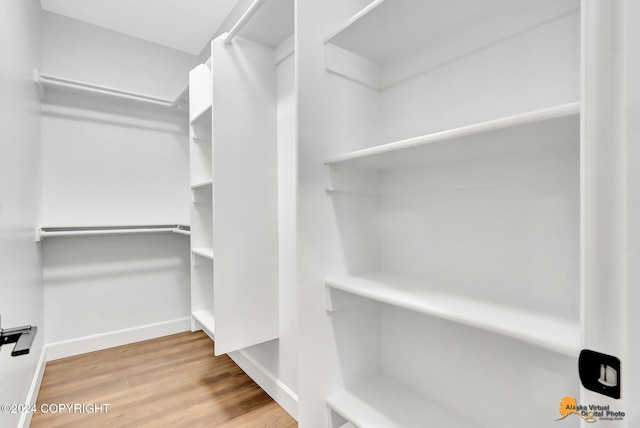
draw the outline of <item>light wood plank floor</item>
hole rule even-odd
[[[31,427],[119,427],[187,427],[282,428],[297,427],[297,423],[255,383],[227,356],[214,357],[212,341],[202,332],[190,332],[48,362],[37,402],[37,410],[42,404],[109,403],[107,413],[44,413],[37,411],[33,416]]]

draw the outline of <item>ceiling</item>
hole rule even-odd
[[[158,44],[192,54],[198,55],[211,38],[227,16],[238,0],[41,0],[42,9]]]

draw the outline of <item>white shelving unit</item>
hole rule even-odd
[[[579,131],[579,102],[564,105],[405,140],[347,153],[324,162],[330,167],[343,168],[330,175],[329,191],[340,191],[343,187],[353,191],[354,171],[366,171],[364,177],[354,180],[364,193],[373,194],[380,192],[381,180],[377,175],[407,168],[424,167],[442,162],[453,162],[485,156],[498,155],[507,151],[524,151],[547,150],[554,147],[577,146]],[[514,338],[576,358],[579,351],[580,326],[577,319],[571,320],[514,307],[503,306],[451,293],[443,286],[427,280],[380,272],[372,272],[364,275],[328,277],[326,281],[329,290],[339,290],[421,313],[483,329]],[[344,174],[345,166],[351,174]],[[337,296],[329,302],[341,297]]]
[[[286,34],[273,33],[272,18],[281,16],[283,8],[292,11],[291,0],[277,0],[264,5],[237,35],[225,43],[226,33],[212,42],[211,67],[200,65],[190,73],[191,175],[192,203],[192,299],[193,329],[201,328],[213,338],[215,321],[216,354],[224,354],[275,339],[279,336],[278,291],[278,111],[276,65],[291,53],[284,49]],[[261,41],[248,40],[245,35]]]
[[[401,384],[383,375],[379,375],[370,377],[353,387],[330,396],[326,401],[331,410],[349,421],[346,426],[374,428],[410,428],[424,426],[455,428],[466,428],[475,426],[472,422],[415,391],[410,390]]]
[[[203,310],[191,313],[196,326],[203,330],[212,340],[215,340],[215,324],[214,320],[213,311],[209,310]]]
[[[580,390],[575,365],[582,343],[580,291],[580,176],[582,103],[579,97],[580,1],[541,2],[493,0],[471,5],[465,1],[376,0],[326,34],[319,52],[324,58],[324,73],[309,77],[301,99],[314,98],[314,105],[302,102],[300,110],[326,121],[323,128],[306,119],[313,132],[301,127],[301,182],[306,204],[302,212],[317,214],[322,221],[309,220],[301,233],[315,237],[327,254],[324,280],[330,335],[316,329],[318,348],[306,340],[310,353],[338,363],[321,374],[307,374],[327,390],[335,391],[326,397],[332,428],[348,423],[358,427],[471,426],[508,427],[513,414],[531,412],[522,426],[535,427],[553,419],[556,410],[534,401],[530,392],[556,400]],[[303,301],[317,301],[316,274],[302,271]],[[314,169],[308,159],[325,162],[325,181]],[[321,62],[310,55],[299,67],[307,71]],[[302,312],[307,324],[318,324],[308,305]],[[330,3],[326,18],[339,11],[337,2]],[[322,376],[335,378],[338,370],[338,382],[322,381]],[[326,205],[315,191],[323,189]],[[547,381],[533,381],[539,375]]]
[[[211,127],[212,119],[212,74],[208,65],[202,64],[192,70],[189,77],[190,129],[191,188],[193,196],[193,202],[191,208],[191,221],[192,225],[191,242],[191,293],[192,329],[202,329],[213,339],[215,334],[213,311],[213,220],[212,149]]]

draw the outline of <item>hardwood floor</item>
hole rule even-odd
[[[297,427],[297,423],[255,383],[227,356],[214,357],[212,341],[202,332],[189,332],[49,362],[46,368],[36,407],[38,411],[33,415],[31,427],[155,427],[187,427],[282,428]],[[55,410],[55,404],[77,404],[93,404],[108,403],[107,413],[74,413],[67,410],[56,413],[44,413],[40,411],[42,404]]]

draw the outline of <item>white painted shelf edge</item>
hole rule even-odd
[[[333,38],[351,26],[385,1],[386,0],[375,0],[372,2],[344,23],[338,28],[325,37],[323,41],[323,44],[330,43]]]
[[[362,276],[352,276],[348,275],[329,277],[325,280],[329,290],[334,289],[413,311],[474,327],[523,341],[530,344],[565,355],[577,358],[580,347],[580,323],[536,313],[476,300],[444,292],[433,292],[427,281],[379,272],[373,272]]]
[[[211,117],[212,105],[208,105],[205,109],[200,112],[190,120],[190,124],[191,126],[195,126],[199,124],[200,122],[207,123],[211,120]]]
[[[210,186],[212,186],[213,182],[212,179],[208,179],[210,180],[206,180],[191,184],[191,188],[194,190]]]
[[[203,310],[201,311],[193,312],[192,316],[196,322],[200,325],[205,333],[213,340],[215,340],[215,326],[213,312],[210,310]]]
[[[192,248],[192,253],[199,256],[209,259],[213,260],[213,249],[211,248],[194,248],[193,250]]]
[[[169,233],[173,233],[181,235],[190,236],[190,230],[189,226],[178,224],[172,225],[160,225],[112,226],[41,226],[36,228],[35,235],[36,242],[40,242],[46,238],[65,237],[88,237],[92,236],[125,235],[158,234]]]
[[[376,428],[386,428],[391,427],[398,428],[424,426],[455,428],[467,428],[475,425],[467,419],[431,400],[418,392],[405,387],[400,383],[382,375],[368,378],[354,387],[334,394],[327,398],[328,407],[357,427]]]
[[[330,165],[371,156],[394,152],[428,144],[488,133],[494,131],[516,127],[522,125],[580,114],[580,102],[574,102],[562,105],[490,121],[480,123],[444,131],[403,140],[346,153],[326,160],[324,165]]]

